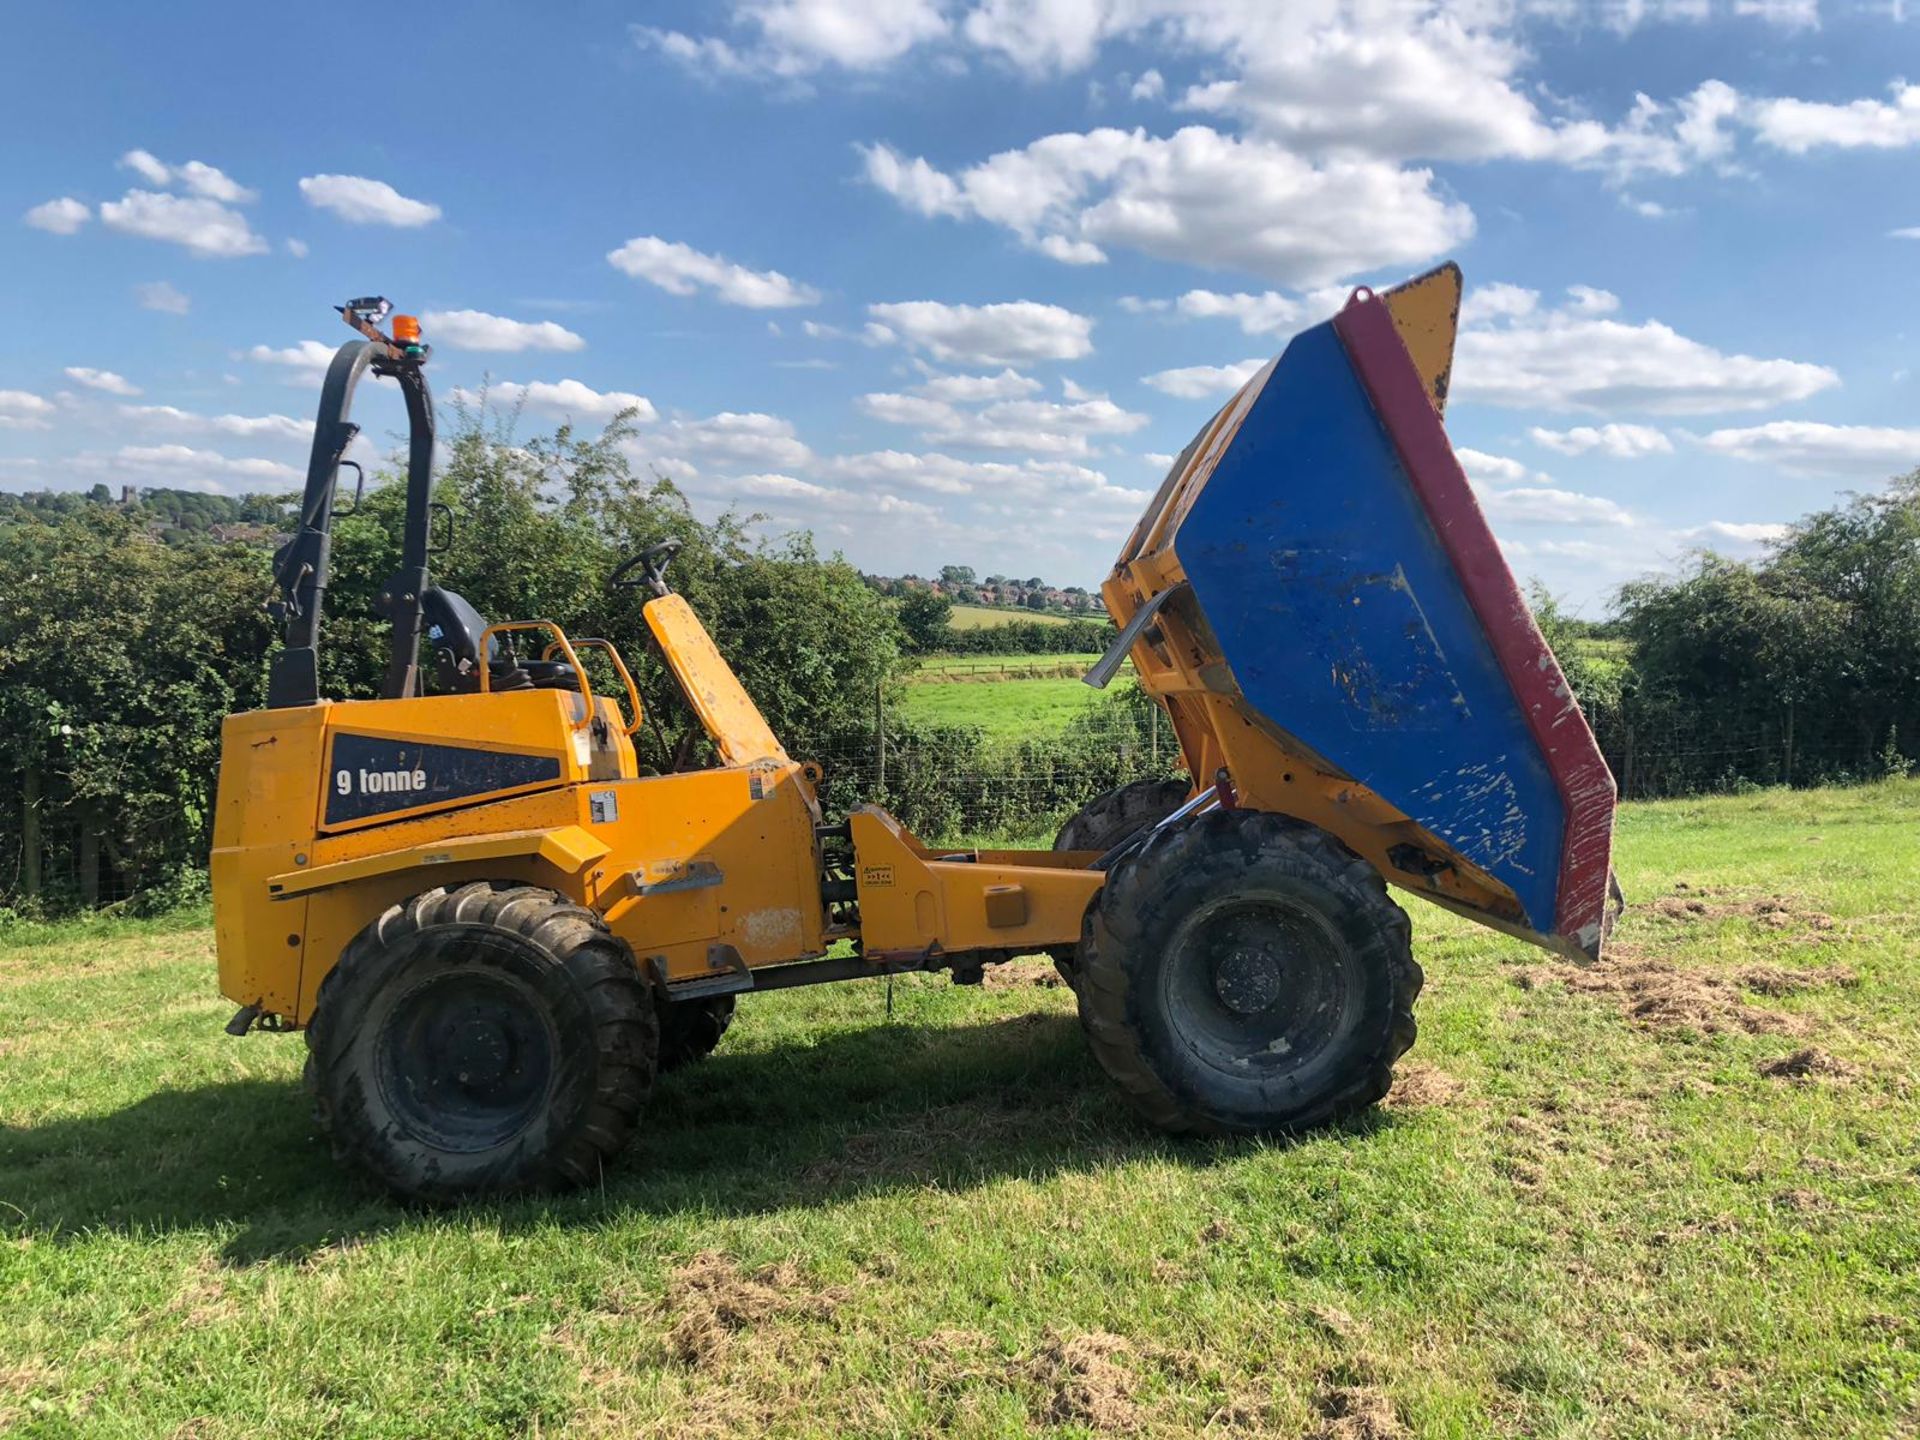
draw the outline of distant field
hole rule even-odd
[[[936,682],[909,684],[904,690],[900,708],[908,719],[934,724],[978,726],[995,735],[1014,737],[1059,731],[1079,712],[1100,702],[1103,693],[1086,686],[1078,678],[1003,679],[992,683]]]
[[[1055,614],[1017,609],[958,604],[952,608],[950,623],[953,628],[961,630],[998,627],[1028,621],[1050,624],[1068,624],[1068,617]]]
[[[1057,731],[1088,706],[1099,703],[1102,694],[1083,684],[1080,678],[1098,657],[1094,655],[1060,654],[929,656],[904,690],[901,708],[906,718],[930,724],[978,726],[993,735],[1014,738]]]
[[[407,1209],[368,1191],[330,1161],[302,1090],[299,1036],[227,1036],[203,921],[0,929],[0,1435],[215,1440],[487,1440],[655,1437],[1296,1440],[1696,1440],[1866,1440],[1913,1435],[1920,1416],[1920,900],[1920,781],[1624,806],[1615,860],[1630,904],[1608,958],[1580,969],[1406,897],[1425,979],[1418,1040],[1385,1107],[1292,1141],[1167,1139],[1140,1123],[1088,1054],[1072,999],[1043,959],[1014,962],[963,988],[933,975],[751,995],[713,1058],[660,1080],[633,1145],[591,1190],[441,1211]]]

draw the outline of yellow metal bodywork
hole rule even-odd
[[[698,619],[681,595],[664,595],[647,604],[644,616],[668,663],[681,678],[683,690],[727,764],[736,764],[759,760],[786,761],[785,751]]]
[[[1437,412],[1444,413],[1448,393],[1463,286],[1462,274],[1456,263],[1449,261],[1382,294],[1381,298]]]
[[[861,806],[848,817],[858,866],[856,876],[865,953],[872,959],[901,959],[936,952],[1021,952],[1076,943],[1084,913],[1103,883],[1104,873],[1086,869],[1098,854],[979,850],[956,852],[932,852],[882,809]]]
[[[398,700],[338,702],[233,715],[225,723],[212,864],[221,991],[298,1026],[311,1018],[320,985],[353,937],[387,910],[428,888],[484,880],[541,885],[597,912],[647,971],[669,986],[822,957],[838,939],[856,938],[872,960],[982,953],[1003,955],[1074,943],[1101,876],[1084,868],[1095,856],[982,851],[961,858],[937,856],[877,810],[853,817],[862,906],[860,930],[836,929],[827,918],[811,769],[789,758],[689,607],[676,595],[649,601],[645,618],[724,762],[704,771],[641,777],[627,732],[639,710],[564,690],[515,690]],[[556,778],[330,823],[325,816],[337,745],[344,735],[556,761]]]
[[[1164,705],[1194,778],[1204,784],[1224,767],[1244,806],[1298,817],[1335,835],[1394,883],[1498,928],[1532,936],[1516,897],[1494,877],[1462,860],[1431,874],[1416,861],[1420,852],[1443,853],[1446,847],[1385,799],[1310,751],[1243,702],[1190,589],[1172,543],[1176,530],[1234,439],[1273,364],[1249,380],[1175,463],[1127,541],[1101,592],[1109,614],[1122,628],[1147,601],[1172,591],[1130,652],[1140,684]],[[1380,295],[1417,367],[1436,410],[1443,409],[1450,375],[1461,288],[1460,271],[1450,263]]]

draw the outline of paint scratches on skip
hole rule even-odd
[[[1517,788],[1506,767],[1507,756],[1503,754],[1489,762],[1466,765],[1449,774],[1425,782],[1414,790],[1422,802],[1415,809],[1445,817],[1444,836],[1472,861],[1486,870],[1504,866],[1525,875],[1534,873],[1523,861],[1528,841],[1528,817],[1520,803]]]

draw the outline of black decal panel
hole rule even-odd
[[[558,756],[513,754],[428,743],[392,740],[343,732],[335,735],[327,787],[326,824],[333,825],[558,780],[562,772]]]

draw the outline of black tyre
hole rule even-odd
[[[1164,819],[1189,798],[1191,783],[1182,779],[1149,779],[1131,782],[1101,794],[1065,823],[1052,846],[1054,850],[1106,851],[1137,832]]]
[[[1096,1058],[1142,1115],[1163,1130],[1188,1133],[1268,1133],[1300,1130],[1354,1115],[1387,1094],[1394,1063],[1415,1040],[1413,1008],[1423,977],[1411,954],[1410,921],[1389,898],[1379,873],[1326,833],[1284,816],[1222,809],[1166,828],[1114,866],[1079,949],[1080,1015]]]
[[[659,1008],[660,1043],[658,1071],[664,1073],[705,1058],[714,1050],[732,1023],[735,1011],[735,999],[731,994],[717,997],[679,1001],[661,1001]]]
[[[1052,848],[1057,851],[1108,851],[1126,839],[1166,818],[1189,798],[1190,784],[1182,779],[1144,779],[1119,786],[1100,795],[1067,821],[1059,832]],[[1069,946],[1047,952],[1063,980],[1071,988],[1076,986],[1077,951]]]
[[[607,932],[592,913],[545,889],[482,883],[430,890],[390,909],[356,936],[322,984],[308,1036],[308,1076],[319,1120],[339,1155],[403,1196],[437,1203],[470,1196],[562,1188],[594,1181],[631,1136],[652,1085],[659,1041],[655,1005],[626,945]]]

